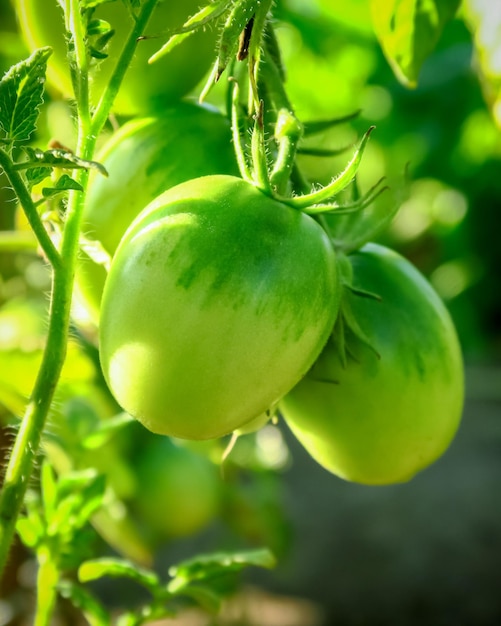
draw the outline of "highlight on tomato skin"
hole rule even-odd
[[[348,257],[353,267],[354,287],[379,295],[380,301],[351,294],[346,295],[356,319],[373,348],[350,335],[346,337],[351,351],[344,366],[337,346],[331,339],[307,376],[279,403],[280,412],[296,437],[314,459],[327,470],[346,480],[371,485],[380,485],[405,482],[439,458],[449,446],[459,426],[464,400],[464,379],[462,358],[458,337],[447,309],[426,279],[406,260],[395,252],[376,244],[368,244]]]
[[[209,439],[231,433],[265,412],[298,382],[311,366],[326,343],[337,313],[341,293],[335,253],[327,234],[312,218],[271,198],[246,181],[232,176],[211,176],[194,179],[168,190],[147,207],[130,227],[115,253],[105,286],[100,318],[100,355],[104,376],[118,403],[153,432],[188,439]]]
[[[103,147],[97,158],[109,172],[107,178],[98,173],[91,174],[84,210],[82,230],[86,240],[88,254],[83,249],[80,253],[76,276],[76,297],[86,315],[95,325],[99,324],[100,304],[107,272],[104,265],[94,261],[88,256],[93,253],[88,247],[99,246],[111,258],[126,230],[146,205],[163,192],[176,185],[189,179],[211,174],[227,174],[236,175],[238,170],[231,140],[230,123],[217,109],[185,101],[169,107],[154,115],[136,118],[124,124]]]
[[[163,59],[152,64],[147,61],[165,42],[157,34],[180,26],[199,9],[199,0],[185,0],[181,2],[160,2],[153,13],[147,33],[156,35],[143,39],[138,43],[135,55],[125,77],[113,107],[114,113],[128,116],[149,114],[177,101],[188,94],[208,71],[215,50],[216,30],[199,31],[187,39]],[[12,0],[21,34],[30,52],[45,46],[52,46],[53,52],[48,63],[47,80],[50,91],[73,98],[73,91],[66,54],[63,14],[56,0]],[[109,2],[98,5],[92,18],[107,21],[115,32],[103,51],[107,58],[98,62],[94,58],[91,76],[91,104],[96,105],[105,86],[109,80],[121,50],[133,26],[133,21],[122,2]]]

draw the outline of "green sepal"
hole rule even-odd
[[[360,248],[367,243],[376,239],[378,235],[386,229],[397,213],[401,206],[408,196],[409,190],[409,180],[407,167],[402,177],[378,189],[379,182],[363,196],[356,198],[351,206],[360,206],[364,211],[351,211],[341,210],[324,213],[327,228],[336,249],[348,254]],[[384,191],[384,201],[375,201]],[[355,183],[354,190],[358,196],[358,187]]]
[[[181,28],[175,30],[164,45],[154,54],[149,58],[148,63],[153,63],[161,59],[182,42],[200,28],[219,18],[224,12],[228,10],[231,4],[231,0],[220,0],[204,7],[186,21]]]
[[[240,36],[259,8],[260,0],[238,0],[234,5],[225,22],[220,39],[218,55],[216,63],[216,70],[215,81],[217,82],[232,59],[235,56],[240,43]]]
[[[381,297],[378,294],[354,287],[352,283],[353,275],[349,257],[341,252],[339,252],[338,257],[340,261],[340,274],[342,286],[342,293],[339,314],[334,326],[330,340],[333,344],[338,353],[343,367],[347,367],[348,357],[357,360],[354,352],[352,348],[352,343],[354,339],[368,347],[379,359],[380,356],[373,343],[361,327],[353,311],[351,302],[352,298],[365,298],[377,302],[381,301]]]
[[[324,132],[330,129],[353,120],[360,116],[361,108],[353,113],[340,117],[322,120],[317,120],[304,122],[304,136],[307,137]]]

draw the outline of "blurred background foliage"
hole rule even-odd
[[[219,463],[227,441],[196,444],[159,440],[134,423],[113,425],[119,411],[103,385],[94,338],[75,329],[44,448],[57,471],[93,466],[108,476],[107,512],[92,521],[97,531],[111,548],[143,563],[161,563],[191,555],[195,549],[269,545],[286,564],[268,584],[280,592],[309,596],[344,618],[342,624],[416,623],[495,624],[501,613],[489,590],[500,581],[481,579],[493,621],[479,619],[484,613],[474,607],[465,614],[476,621],[433,620],[422,597],[413,600],[409,589],[402,590],[409,602],[420,602],[423,613],[399,599],[400,621],[385,622],[385,609],[392,615],[391,602],[384,603],[362,550],[367,551],[376,564],[388,562],[370,550],[407,548],[410,536],[422,536],[410,558],[386,574],[389,580],[409,582],[418,571],[420,595],[430,592],[423,579],[439,562],[437,555],[447,546],[446,531],[421,533],[431,520],[419,510],[418,502],[442,512],[451,525],[456,519],[437,503],[452,484],[445,477],[463,467],[462,481],[472,477],[472,466],[460,454],[462,443],[440,473],[416,479],[410,492],[401,487],[373,490],[350,486],[318,470],[296,447],[290,436],[275,425],[240,439],[224,464]],[[305,147],[348,150],[372,123],[377,126],[364,157],[359,183],[366,190],[382,176],[397,186],[407,166],[410,176],[408,194],[391,226],[379,239],[411,259],[435,286],[453,315],[468,365],[488,364],[490,374],[483,374],[489,400],[501,398],[501,249],[499,233],[501,202],[501,3],[488,0],[465,0],[456,18],[446,26],[439,44],[422,69],[417,88],[410,91],[397,81],[374,34],[368,0],[278,0],[275,12],[277,31],[287,71],[287,90],[302,122],[339,117],[361,110],[357,118],[304,142]],[[0,418],[5,426],[0,447],[6,449],[35,377],[44,343],[49,275],[28,237],[24,253],[8,251],[8,232],[19,226],[15,203],[4,178],[0,177],[0,380]],[[23,612],[33,580],[27,555],[22,550],[3,586],[10,605],[0,605],[0,624],[15,623],[15,615]],[[37,139],[42,145],[54,137],[64,145],[74,145],[70,106],[49,92]],[[26,55],[8,0],[0,0],[0,73]],[[336,157],[299,156],[300,167],[312,182],[326,183],[346,162],[347,151]],[[306,626],[324,623],[320,615],[298,604],[289,622],[271,621],[265,623]],[[381,616],[368,617],[358,603],[357,585],[376,590],[367,595]],[[187,479],[172,485],[166,480],[169,461],[184,469],[172,473]],[[192,507],[199,481],[204,480],[204,498]],[[120,603],[124,594],[105,587],[107,598]],[[434,553],[417,564],[419,550],[426,544]],[[461,504],[463,513],[474,490],[466,491]],[[501,476],[498,463],[485,481]],[[477,541],[462,530],[457,541]],[[498,422],[490,420],[488,432],[499,432]],[[210,99],[218,104],[224,100],[217,89]],[[361,525],[360,512],[376,526]],[[337,542],[333,527],[346,533]],[[356,525],[343,506],[358,515]],[[28,563],[20,574],[13,569],[20,563]],[[479,506],[489,499],[490,490],[481,497]],[[399,532],[395,527],[395,516],[403,522]],[[182,519],[173,515],[176,500]],[[340,578],[324,582],[335,571]],[[501,547],[498,531],[493,546]],[[170,505],[161,501],[169,493]],[[149,505],[158,502],[157,513]]]

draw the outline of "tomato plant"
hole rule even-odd
[[[128,226],[146,205],[162,192],[186,180],[209,174],[237,174],[237,166],[230,140],[230,122],[215,109],[183,102],[151,117],[134,119],[121,127],[104,147],[98,158],[109,174],[106,178],[98,174],[91,177],[83,217],[83,231],[90,243],[98,241],[108,255],[112,256]],[[104,266],[91,260],[86,254],[82,252],[77,273],[77,285],[81,300],[89,316],[97,323],[99,316],[100,302],[106,274]]]
[[[359,168],[372,125],[341,172],[319,187],[307,179],[300,155],[321,159],[340,155],[317,137],[355,119],[356,113],[333,118],[341,109],[356,108],[341,80],[332,81],[332,93],[341,97],[322,119],[299,120],[295,111],[314,111],[313,104],[291,102],[274,18],[288,20],[301,37],[300,52],[329,53],[325,66],[358,68],[351,53],[330,63],[341,48],[317,44],[314,18],[301,30],[302,10],[268,0],[216,0],[177,2],[162,0],[12,0],[31,55],[10,68],[0,80],[0,172],[21,207],[33,237],[14,230],[0,240],[1,252],[36,255],[44,278],[26,272],[20,292],[51,287],[46,331],[27,359],[13,341],[4,359],[0,392],[10,421],[22,415],[6,465],[4,485],[0,493],[0,572],[4,567],[16,532],[38,560],[36,625],[52,624],[59,595],[65,595],[92,623],[112,624],[113,615],[85,585],[102,577],[128,577],[148,591],[145,605],[117,614],[117,622],[136,626],[175,615],[179,595],[214,609],[219,605],[221,578],[247,565],[274,566],[270,552],[204,555],[169,568],[169,581],[131,562],[148,566],[152,557],[126,507],[137,494],[137,511],[152,530],[175,536],[203,526],[214,515],[209,466],[190,468],[185,452],[165,439],[141,463],[139,489],[125,457],[138,442],[112,438],[135,418],[156,434],[203,440],[233,433],[232,439],[260,427],[279,405],[293,431],[315,458],[328,469],[348,479],[375,485],[405,480],[436,458],[447,446],[457,426],[462,400],[462,369],[457,339],[445,309],[425,280],[400,257],[372,245],[357,251],[391,221],[395,211],[373,205],[383,189],[378,181],[372,188]],[[459,4],[453,0],[441,15],[416,0],[405,0],[396,7],[372,0],[374,30],[402,84],[415,86],[420,68]],[[217,82],[223,90],[214,97],[231,113],[231,133],[219,112],[179,102],[212,66],[199,100],[209,99]],[[45,84],[71,101],[74,136],[63,132],[56,102],[44,117]],[[89,559],[90,546],[79,538],[91,522],[105,542],[132,561],[113,558]],[[377,88],[368,93],[357,76],[358,104],[383,105],[373,119],[383,120],[390,113],[393,94]],[[79,291],[99,328],[99,350],[73,307],[76,275]],[[270,426],[257,438],[264,462],[282,447]],[[77,348],[76,379],[65,393],[65,367],[72,364],[72,344]],[[102,154],[94,156],[104,129],[114,135]],[[48,147],[42,137],[44,118],[55,135]],[[30,480],[41,448],[45,458],[36,481]],[[20,287],[2,280],[1,298]],[[21,370],[26,387],[10,385]],[[324,75],[314,68],[315,82],[325,87]],[[119,116],[135,117],[120,130]],[[326,90],[307,89],[313,101]],[[456,211],[446,211],[444,222],[456,219]],[[10,328],[13,311],[7,309],[5,319]],[[325,20],[323,34],[337,21]],[[61,426],[47,425],[52,415]],[[147,64],[154,52],[158,64]]]
[[[138,489],[133,502],[141,520],[150,533],[156,535],[157,539],[182,537],[197,533],[209,524],[217,515],[220,503],[220,488],[218,470],[207,458],[189,449],[176,445],[166,437],[154,437],[143,450],[136,466]]]
[[[463,375],[461,354],[455,330],[447,310],[429,283],[408,261],[389,249],[371,243],[349,256],[353,269],[353,287],[379,295],[381,301],[348,293],[347,297],[356,320],[373,347],[348,334],[352,353],[344,366],[339,346],[330,341],[310,372],[280,403],[280,410],[291,430],[315,460],[327,469],[345,479],[366,484],[384,484],[405,481],[437,459],[448,446],[457,429],[463,404]]]
[[[339,293],[335,254],[326,234],[313,219],[269,197],[247,182],[231,176],[209,176],[182,183],[160,196],[134,221],[114,255],[103,296],[100,327],[100,353],[104,375],[117,401],[153,432],[186,438],[205,439],[226,434],[259,416],[288,391],[308,370],[325,343],[337,313]]]
[[[135,56],[128,70],[113,107],[116,112],[125,115],[134,115],[162,107],[179,99],[193,89],[209,68],[215,45],[215,34],[210,31],[198,32],[185,41],[166,58],[156,63],[148,64],[148,60],[165,41],[159,36],[181,26],[186,19],[199,8],[199,0],[183,0],[183,2],[159,2],[154,12],[148,33],[152,36],[139,42]],[[29,49],[34,50],[43,46],[52,46],[53,52],[48,64],[47,78],[52,89],[66,96],[74,97],[66,54],[64,19],[63,12],[56,1],[42,2],[38,0],[13,0],[21,32]],[[90,23],[90,29],[101,20],[109,23],[114,33],[104,49],[107,58],[105,64],[94,57],[91,87],[92,101],[95,105],[104,88],[109,81],[116,61],[132,26],[133,19],[122,2],[101,3],[94,11]]]

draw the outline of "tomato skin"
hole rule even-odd
[[[325,232],[310,217],[269,198],[251,184],[232,176],[208,176],[182,183],[156,199],[131,225],[115,254],[103,294],[100,327],[100,355],[105,378],[117,401],[151,431],[186,439],[209,439],[227,434],[266,411],[306,373],[324,346],[337,313],[340,292],[334,250]]]
[[[463,405],[463,369],[460,347],[452,321],[445,306],[426,279],[405,259],[387,248],[373,244],[369,244],[349,257],[353,266],[354,286],[381,296],[381,302],[349,294],[349,298],[357,320],[380,357],[360,342],[354,344],[356,361],[350,357],[344,369],[336,349],[330,341],[310,372],[280,403],[280,411],[294,434],[314,459],[331,472],[347,480],[370,485],[381,485],[407,481],[438,458],[448,446],[458,427]]]
[[[165,538],[176,538],[195,534],[208,525],[217,515],[220,509],[221,491],[217,468],[206,458],[192,451],[174,444],[166,437],[154,438],[143,451],[136,468],[139,485],[133,504],[141,519],[158,539]]]
[[[166,40],[159,35],[178,27],[199,8],[199,0],[185,0],[178,2],[167,1],[159,3],[150,20],[150,25],[145,32],[153,37],[138,42],[135,56],[126,74],[113,108],[115,112],[124,115],[137,115],[176,101],[191,91],[206,73],[215,55],[215,33],[210,31],[198,32],[187,39],[168,55],[154,64],[147,63],[149,57],[157,51]],[[66,55],[63,13],[56,0],[14,0],[14,5],[21,33],[30,51],[45,46],[51,46],[54,51],[48,62],[47,78],[49,86],[65,96],[73,97],[73,93]],[[94,12],[93,18],[109,21],[115,32],[107,47],[108,58],[101,62],[93,73],[91,81],[91,103],[96,105],[103,89],[109,80],[116,61],[134,23],[122,2],[110,2],[100,5]]]
[[[107,253],[112,257],[127,228],[145,206],[164,191],[189,179],[211,174],[237,174],[238,170],[231,141],[230,123],[216,110],[209,107],[183,102],[156,115],[131,121],[122,126],[105,145],[96,159],[106,167],[108,178],[94,172],[91,176],[84,210],[82,230],[88,240],[99,241]],[[83,252],[79,260],[76,281],[79,298],[90,318],[98,325],[101,298],[106,276],[105,267],[93,261]]]

